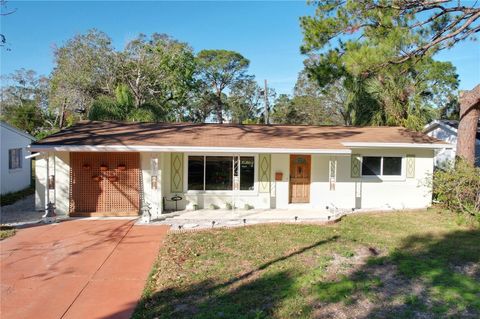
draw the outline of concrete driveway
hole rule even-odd
[[[19,318],[129,318],[143,290],[147,278],[168,229],[168,226],[136,226],[133,220],[70,220],[56,224],[39,226],[18,230],[16,235],[0,242],[0,269],[1,283],[0,287],[1,301],[0,315],[2,319]]]

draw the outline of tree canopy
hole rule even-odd
[[[231,88],[246,78],[246,72],[250,61],[237,52],[225,50],[203,50],[198,53],[197,59],[199,74],[202,81],[209,85],[215,96],[215,111],[217,122],[223,123],[224,119],[224,106],[225,104],[222,98],[222,94],[226,88]]]
[[[349,96],[352,124],[359,125],[400,125],[415,129],[421,129],[426,122],[438,116],[437,110],[445,108],[455,100],[458,78],[454,66],[449,62],[437,62],[433,57],[436,52],[471,36],[478,31],[477,19],[480,12],[478,8],[453,5],[447,1],[376,1],[331,0],[315,3],[317,7],[314,16],[303,17],[301,21],[304,37],[302,52],[310,56],[305,65],[308,75],[317,82],[321,88],[329,89],[333,83],[341,81]]]
[[[196,54],[190,46],[165,34],[155,33],[151,35],[140,34],[119,50],[113,47],[111,38],[104,32],[93,29],[68,39],[63,45],[54,48],[54,69],[48,77],[38,75],[32,70],[20,70],[8,76],[2,87],[2,118],[34,134],[47,130],[62,128],[80,119],[132,121],[192,121],[196,122],[217,121],[221,123],[225,120],[239,123],[257,121],[261,104],[260,89],[253,76],[248,73],[249,60],[237,52],[225,50],[204,50]],[[23,114],[36,114],[28,124]]]

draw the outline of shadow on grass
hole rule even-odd
[[[185,289],[166,289],[156,292],[140,301],[133,318],[259,318],[270,317],[272,312],[282,300],[292,297],[299,292],[293,287],[296,274],[291,271],[270,271],[268,267],[327,243],[337,240],[339,236],[334,236],[329,239],[320,241],[265,263],[254,269],[224,282],[215,282],[211,280],[206,280]]]
[[[356,318],[383,318],[395,316],[401,318],[438,318],[447,317],[478,318],[480,314],[480,230],[450,232],[441,237],[432,235],[407,237],[399,248],[386,257],[373,257],[364,265],[355,270],[351,275],[341,277],[335,281],[317,283],[314,288],[314,293],[321,303],[316,315],[320,317],[337,316],[339,311]],[[350,312],[354,307],[362,308],[354,315]],[[340,306],[334,308],[335,303]]]

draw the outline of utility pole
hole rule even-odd
[[[264,121],[267,126],[269,123],[269,116],[268,99],[268,90],[267,81],[265,78],[264,85],[264,97],[265,101],[264,110]]]

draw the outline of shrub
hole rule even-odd
[[[463,214],[467,218],[474,221],[478,225],[480,222],[480,168],[476,168],[469,165],[462,161],[458,161],[454,167],[447,167],[444,169],[439,169],[434,172],[433,179],[433,194],[435,199],[443,206],[455,212]]]

